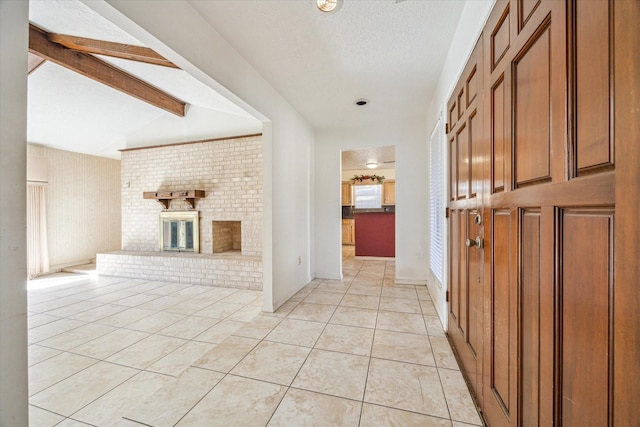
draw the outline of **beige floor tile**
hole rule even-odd
[[[172,306],[165,310],[169,312],[189,315],[193,314],[199,311],[212,304],[213,301],[202,296],[198,296],[200,297],[188,299]],[[219,298],[223,298],[222,296]]]
[[[306,298],[313,290],[311,289],[305,289],[303,288],[295,294],[289,299],[289,301],[300,302]]]
[[[98,296],[91,300],[95,302],[107,303],[111,303],[137,294],[136,292],[132,292],[124,290],[114,290],[113,292],[109,292]]]
[[[208,286],[191,285],[178,291],[171,294],[170,297],[192,298],[203,294],[210,291],[212,288]]]
[[[482,425],[481,421],[474,403],[472,399],[461,372],[456,370],[438,369],[442,385],[450,414],[452,420],[464,422],[475,425]]]
[[[306,320],[320,322],[326,322],[330,319],[334,312],[336,307],[332,305],[317,304],[301,302],[292,310],[288,317],[302,320]]]
[[[389,331],[404,332],[418,334],[425,334],[427,333],[422,315],[416,314],[380,311],[377,318],[376,329],[391,330]]]
[[[85,322],[71,319],[62,319],[49,323],[28,330],[28,341],[32,343],[36,343],[52,337],[64,332],[74,329],[86,324]]]
[[[239,310],[245,306],[242,304],[237,304],[227,303],[219,301],[212,304],[203,309],[196,312],[195,315],[214,318],[220,319],[224,319],[228,317]]]
[[[61,353],[29,368],[29,395],[32,396],[49,387],[98,362],[98,360],[69,353]]]
[[[234,313],[228,316],[227,319],[236,321],[247,322],[251,320],[256,316],[262,312],[261,307],[255,306],[251,302],[249,304],[243,307]]]
[[[379,297],[381,294],[382,288],[381,284],[374,285],[358,283],[352,283],[347,292],[347,295],[351,294],[362,295],[367,295]]]
[[[357,426],[359,421],[361,408],[360,402],[322,394],[290,388],[268,424],[269,427],[312,426],[325,426],[329,427],[350,426]]]
[[[80,421],[75,420],[71,418],[67,418],[55,427],[93,427],[92,425],[84,423]]]
[[[429,339],[426,335],[411,334],[391,331],[380,330],[376,330],[373,346],[372,357],[426,365],[432,366],[436,366]]]
[[[93,365],[31,397],[30,402],[35,405],[62,415],[69,416],[97,398],[139,372],[134,369],[105,362],[99,362]]]
[[[178,376],[204,355],[214,348],[216,344],[204,342],[190,341],[152,364],[146,370],[174,376]]]
[[[314,349],[309,356],[300,370],[292,385],[294,387],[355,400],[362,400],[364,393],[369,363],[369,358],[355,355]]]
[[[285,317],[291,313],[299,303],[298,301],[292,301],[290,300],[286,302],[281,306],[273,313],[267,313],[270,315],[280,317]]]
[[[152,300],[140,305],[139,307],[142,308],[157,310],[164,310],[169,308],[179,303],[186,301],[189,298],[182,296],[177,296],[175,294],[163,296]]]
[[[375,328],[378,311],[374,310],[361,309],[348,307],[338,307],[336,310],[329,323],[334,324],[338,324],[348,326],[352,326],[370,328]]]
[[[380,303],[379,310],[398,312],[417,314],[421,314],[421,308],[419,303],[417,299],[397,298],[393,298],[384,296],[380,298]]]
[[[115,331],[98,338],[75,347],[72,351],[78,354],[99,359],[104,359],[149,336],[149,334],[137,331],[122,329],[117,329]]]
[[[64,417],[31,405],[29,405],[29,427],[52,427],[64,420]]]
[[[146,293],[164,296],[172,294],[179,291],[190,287],[191,285],[182,284],[166,282],[151,282],[144,288],[144,292]]]
[[[92,323],[90,323],[60,334],[46,340],[40,341],[40,344],[46,346],[62,350],[69,350],[77,346],[85,343],[89,341],[107,334],[116,330],[116,328],[110,326]]]
[[[458,364],[447,338],[443,337],[437,337],[431,336],[430,338],[432,349],[436,364],[438,368],[454,369],[458,370],[459,368]]]
[[[185,340],[175,338],[156,335],[152,335],[122,350],[106,359],[111,362],[139,369],[144,369],[173,351],[184,344]]]
[[[159,334],[185,339],[192,339],[194,338],[219,322],[221,320],[197,316],[187,316],[182,319],[172,324],[157,332]]]
[[[192,367],[175,380],[165,385],[132,409],[124,413],[125,418],[156,427],[173,426],[203,398],[224,376],[223,374]]]
[[[441,337],[446,337],[442,324],[437,316],[424,316],[424,321],[430,336]]]
[[[328,292],[342,293],[346,293],[351,283],[345,283],[341,281],[326,280],[320,283],[316,289],[317,291]]]
[[[365,402],[421,413],[427,415],[450,419],[444,394],[436,368],[432,367],[378,359],[372,358],[366,387]]]
[[[262,339],[270,333],[282,320],[282,318],[260,314],[253,319],[245,324],[233,333],[234,335],[257,339]]]
[[[340,303],[340,306],[367,309],[378,310],[379,305],[380,301],[380,297],[375,295],[346,294]]]
[[[364,356],[370,356],[371,350],[374,334],[373,329],[348,326],[332,324],[328,324],[316,344],[315,348],[352,354]]]
[[[416,286],[416,290],[419,300],[431,301],[431,296],[426,286]]]
[[[379,287],[383,284],[383,278],[382,274],[377,277],[366,276],[359,273],[351,282],[352,286],[355,285],[363,285]]]
[[[73,415],[75,419],[98,426],[105,427],[117,425],[121,420],[123,414],[138,405],[142,399],[143,400],[154,393],[163,386],[175,380],[173,377],[160,374],[142,371],[80,410]]]
[[[237,365],[229,372],[232,374],[250,378],[279,384],[289,386],[295,377],[310,352],[310,348],[266,341],[264,341],[259,344]]]
[[[217,345],[198,360],[192,365],[194,366],[216,371],[227,373],[255,347],[261,341],[254,339],[234,336],[230,336]]]
[[[267,335],[265,339],[269,341],[273,341],[282,343],[309,347],[313,347],[325,327],[325,323],[294,319],[290,318],[286,318]]]
[[[476,426],[471,424],[459,422],[457,421],[453,421],[453,427],[471,427]]]
[[[42,346],[36,344],[28,345],[28,363],[30,367],[34,365],[57,355],[62,351]]]
[[[222,299],[220,302],[228,303],[241,304],[243,305],[248,304],[254,301],[262,296],[262,293],[260,291],[246,290],[238,290],[238,291]]]
[[[337,306],[340,302],[344,294],[332,292],[324,292],[315,290],[309,294],[303,301],[307,303],[322,304]]]
[[[377,405],[373,405],[368,403],[364,403],[359,427],[411,427],[415,426],[426,427],[452,427],[451,421],[446,419],[433,417],[425,415]]]
[[[197,296],[197,298],[210,301],[211,303],[219,301],[237,292],[237,289],[224,288],[218,287],[214,287],[208,291]]]
[[[419,302],[422,310],[422,314],[424,315],[431,316],[437,316],[437,312],[435,307],[432,301],[430,300],[426,300],[420,299]]]
[[[55,298],[42,303],[32,304],[29,307],[29,311],[37,313],[43,313],[63,307],[69,305],[77,303],[78,301],[74,299],[68,298]]]
[[[113,302],[113,304],[126,306],[131,307],[136,307],[154,300],[158,299],[160,296],[146,293],[138,293],[140,294],[133,295]]]
[[[240,328],[246,323],[229,320],[223,320],[215,319],[219,322],[217,323],[205,331],[198,335],[192,339],[199,341],[204,341],[214,343],[220,343]]]
[[[157,332],[185,318],[187,316],[183,314],[165,312],[161,311],[134,322],[126,326],[126,328],[144,332],[153,333]]]
[[[94,322],[104,318],[129,309],[127,307],[111,304],[104,304],[99,307],[95,309],[81,312],[69,317],[71,318],[87,322]]]
[[[80,301],[54,310],[46,311],[48,315],[60,317],[70,317],[76,314],[83,312],[87,310],[92,310],[98,308],[103,305],[103,303],[90,301]]]
[[[97,323],[104,324],[111,326],[118,327],[124,327],[146,317],[150,316],[158,312],[154,310],[145,309],[134,307],[125,310],[107,317],[101,319],[97,321]]]
[[[417,294],[414,286],[404,285],[393,285],[389,286],[383,286],[382,291],[382,297],[397,298],[412,299],[417,301]]]
[[[228,375],[220,382],[178,423],[176,427],[229,427],[236,426],[240,427],[265,426],[281,400],[286,391],[286,387],[250,379]]]
[[[27,320],[29,329],[47,324],[60,319],[60,317],[52,316],[48,314],[43,314],[39,313],[41,314],[36,314],[28,316]]]

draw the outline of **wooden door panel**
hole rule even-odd
[[[450,196],[450,201],[457,200],[458,196],[458,184],[457,157],[456,140],[455,137],[450,139],[449,144],[449,155],[450,163],[449,174]]]
[[[518,27],[520,32],[525,27],[535,11],[542,4],[541,0],[518,0]]]
[[[505,56],[510,46],[510,37],[511,33],[510,24],[510,9],[509,2],[501,1],[503,2],[497,2],[494,11],[502,10],[496,23],[488,23],[490,34],[490,46],[488,50],[490,53],[490,59],[491,69],[494,70]]]
[[[550,21],[547,21],[521,53],[514,60],[513,95],[515,115],[513,150],[515,167],[514,188],[526,184],[546,182],[551,179],[550,154],[550,138],[551,106]]]
[[[491,390],[492,398],[489,402],[494,402],[498,405],[497,411],[503,411],[508,418],[511,407],[511,389],[510,385],[513,363],[511,351],[512,345],[511,341],[512,333],[511,329],[515,326],[512,322],[511,315],[513,307],[511,306],[512,292],[517,292],[511,280],[514,263],[512,240],[512,213],[508,210],[498,210],[493,213],[491,242],[493,250],[491,254],[493,267],[492,276],[492,284],[489,303],[489,322],[487,326],[490,330],[490,351],[484,354],[488,359],[484,364],[486,372],[485,383]],[[489,422],[496,421],[488,414]]]
[[[460,248],[459,244],[460,240],[459,233],[459,212],[455,210],[450,211],[449,231],[450,253],[450,279],[449,283],[457,285],[450,287],[449,316],[449,325],[457,325],[459,322],[460,300],[459,294],[460,290],[458,285],[460,282],[459,276],[460,266]]]
[[[575,159],[573,159],[573,176],[579,176],[595,168],[613,166],[613,147],[610,136],[611,86],[610,71],[610,6],[608,1],[588,2],[574,0],[570,2],[570,13],[571,33],[569,52],[571,57],[569,67],[575,81],[575,87],[571,88],[576,94],[569,99],[575,103],[574,111]]]
[[[469,176],[470,166],[469,155],[470,151],[469,146],[469,137],[466,123],[462,123],[458,128],[456,132],[456,142],[457,164],[457,198],[460,199],[467,198],[469,194]]]
[[[492,133],[491,137],[492,155],[492,192],[497,192],[504,191],[506,179],[505,156],[505,145],[507,138],[506,130],[505,91],[505,85],[503,74],[491,90],[491,110],[492,120],[491,127]]]
[[[522,427],[536,427],[540,425],[540,388],[541,366],[541,319],[540,315],[541,303],[541,214],[540,210],[527,209],[523,212],[521,230],[519,240],[521,259],[520,331],[519,335],[520,345],[520,394],[520,416]]]
[[[613,269],[613,245],[614,222],[612,210],[594,211],[568,209],[563,211],[561,219],[561,262],[563,266],[559,299],[562,303],[560,346],[562,353],[558,368],[561,373],[558,398],[559,416],[563,426],[605,426],[611,424],[612,358],[613,341],[610,332],[613,326],[611,299],[613,295],[613,283],[611,273]]]
[[[467,215],[468,217],[467,211],[461,211],[459,216],[458,247],[460,248],[459,257],[459,304],[458,319],[459,321],[458,328],[461,334],[461,344],[466,343],[466,334],[468,322],[468,306],[468,273],[467,254],[468,252],[465,244],[467,236]]]
[[[469,155],[470,159],[469,166],[470,171],[469,174],[470,181],[469,186],[471,190],[469,196],[470,199],[475,198],[481,190],[483,184],[482,180],[483,166],[486,161],[483,151],[482,143],[483,141],[481,135],[479,135],[481,128],[479,117],[476,110],[473,110],[470,114],[468,120]]]
[[[466,247],[467,253],[468,276],[467,287],[468,301],[482,301],[482,250],[475,247]],[[467,327],[467,344],[476,362],[479,354],[481,354],[482,338],[482,309],[481,304],[470,304],[466,306],[467,312],[466,316],[468,320]],[[469,239],[475,239],[480,233],[479,227],[474,220],[479,211],[469,211],[467,218],[467,227]]]

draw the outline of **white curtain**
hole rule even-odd
[[[31,279],[39,275],[49,271],[49,261],[46,220],[45,184],[29,182],[27,186],[27,242],[28,264],[28,277]]]

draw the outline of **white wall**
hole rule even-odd
[[[429,232],[426,216],[428,212],[427,186],[428,172],[426,141],[427,133],[423,120],[418,119],[401,123],[383,123],[361,128],[350,129],[346,128],[318,130],[316,134],[315,157],[315,169],[322,172],[315,180],[315,249],[316,253],[315,276],[321,278],[341,278],[341,272],[341,178],[341,150],[349,150],[394,145],[396,158],[395,171],[396,193],[396,281],[402,283],[425,284],[427,279],[428,260],[427,256]]]
[[[463,70],[494,4],[496,0],[487,0],[483,1],[467,1],[466,3],[438,82],[434,97],[429,104],[426,120],[426,125],[430,136],[441,112],[446,111],[446,104]],[[445,297],[445,293],[448,288],[448,243],[445,237],[444,254],[445,267],[443,270],[444,282],[441,287],[437,285],[437,281],[429,269],[428,276],[428,287],[439,317],[445,328],[447,327],[447,305]],[[442,161],[445,165],[449,165],[448,154],[448,149],[444,149]],[[442,190],[448,197],[448,183],[445,178]],[[446,226],[444,234],[448,237],[448,230]],[[428,222],[430,217],[427,212],[426,219]],[[448,171],[448,166],[445,166],[445,171]],[[444,200],[450,200],[446,196]]]
[[[312,195],[311,178],[313,174],[312,151],[314,136],[312,128],[200,15],[185,2],[172,2],[157,0],[109,0],[108,3],[100,1],[87,1],[88,5],[144,43],[252,114],[263,122],[263,160],[264,210],[263,227],[264,309],[269,311],[275,309],[311,280],[311,249],[312,245],[311,228]]]
[[[68,266],[86,263],[95,258],[98,252],[117,250],[121,248],[121,216],[120,161],[105,158],[29,144],[27,148],[28,166],[36,159],[45,159],[47,166],[46,206],[47,222],[47,231],[50,265],[50,269],[54,271]]]
[[[0,95],[0,426],[28,426],[27,385],[27,358],[26,239],[26,143],[27,79],[28,23],[28,3],[24,1],[10,1],[0,0]]]

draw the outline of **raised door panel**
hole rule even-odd
[[[466,247],[467,253],[467,263],[468,269],[467,278],[467,300],[471,302],[474,301],[482,301],[482,277],[483,249],[476,246]],[[482,352],[482,305],[469,303],[466,308],[467,312],[465,313],[467,320],[467,345],[473,357],[477,359]],[[476,239],[480,234],[479,225],[475,222],[478,215],[478,211],[468,211],[467,220],[468,239]]]
[[[459,323],[460,301],[460,245],[459,229],[460,215],[458,210],[451,210],[449,224],[449,240],[450,244],[449,253],[450,267],[449,316],[449,325],[456,325]]]
[[[514,60],[514,74],[513,99],[515,115],[513,149],[515,168],[514,187],[550,181],[551,175],[550,153],[551,143],[551,104],[550,21],[546,21],[521,53]]]
[[[610,167],[613,163],[613,148],[610,135],[610,114],[611,110],[610,95],[610,5],[608,1],[587,2],[574,0],[570,2],[570,18],[573,24],[572,52],[574,56],[570,70],[574,73],[575,85],[574,107],[575,141],[574,177],[591,172],[594,168]]]
[[[449,177],[450,201],[457,200],[458,196],[458,182],[457,157],[456,138],[452,137],[449,141],[449,160],[450,158]]]
[[[560,348],[562,353],[557,368],[560,373],[558,388],[559,421],[566,427],[603,426],[612,425],[612,361],[613,339],[611,333],[613,326],[613,314],[611,300],[614,293],[612,276],[614,223],[613,210],[562,210],[561,225],[561,292],[558,297],[561,302],[561,313],[559,319],[561,326]]]
[[[508,140],[507,125],[506,115],[508,110],[508,105],[505,105],[506,97],[504,76],[501,76],[491,90],[491,130],[492,162],[492,192],[500,192],[505,190],[506,176],[506,166],[505,162],[506,144]]]
[[[493,16],[499,16],[497,23],[489,22],[490,37],[489,35],[490,45],[488,51],[490,55],[489,63],[486,65],[491,64],[491,70],[495,69],[505,56],[510,46],[510,6],[508,1],[500,1],[495,4]]]
[[[467,198],[469,193],[469,179],[470,165],[469,156],[470,152],[469,145],[469,136],[466,123],[462,123],[458,128],[456,132],[456,142],[457,164],[456,171],[457,169],[457,199]]]

